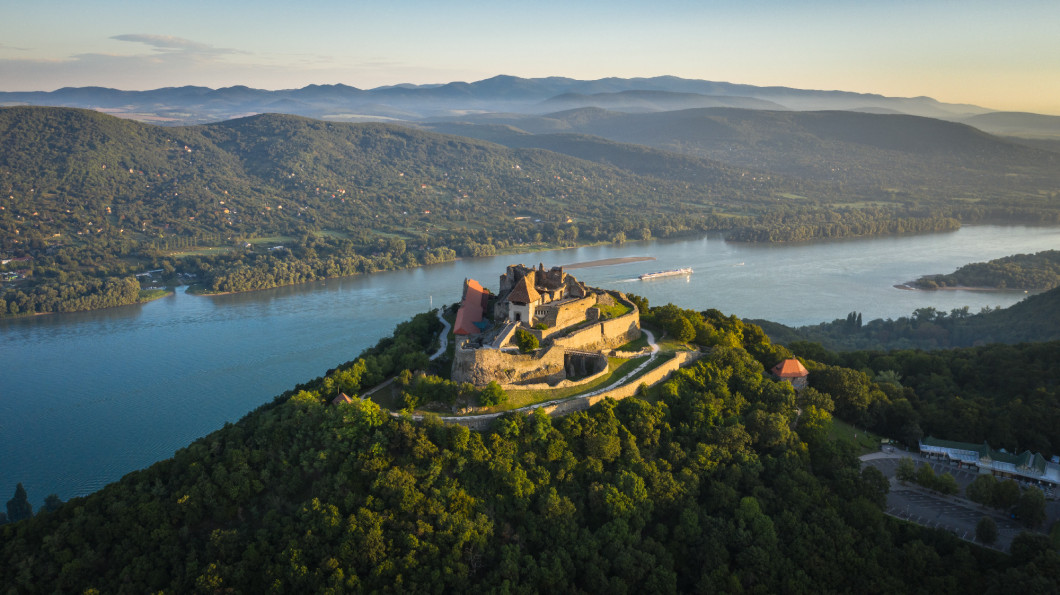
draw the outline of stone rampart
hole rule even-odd
[[[582,411],[607,398],[621,400],[635,395],[641,385],[653,386],[668,379],[673,372],[690,362],[699,358],[702,354],[696,350],[688,352],[678,352],[674,357],[629,383],[603,393],[589,397],[577,397],[551,405],[537,407],[552,417],[560,417],[578,411]],[[474,430],[481,431],[489,429],[496,419],[497,415],[485,416],[447,417],[440,418],[447,423],[462,425]]]
[[[579,322],[585,319],[588,310],[597,304],[597,296],[593,294],[588,296],[567,301],[544,304],[535,308],[535,318],[539,318],[550,328],[562,328]]]
[[[544,383],[523,384],[507,387],[518,390],[550,390],[568,388],[587,384],[609,373],[606,356],[598,355],[598,357],[603,360],[601,370],[578,380],[574,380],[564,379],[554,384]],[[570,354],[566,354],[568,360]]]
[[[553,383],[566,378],[565,367],[564,349],[553,346],[542,349],[533,354],[528,354],[484,348],[480,349],[464,349],[458,347],[454,355],[454,364],[451,378],[455,382],[468,382],[476,386],[485,386],[491,381],[496,381],[503,386],[508,386],[518,383],[532,380]]]
[[[553,344],[567,349],[588,351],[606,349],[616,347],[640,338],[639,312],[634,311],[617,318],[597,322],[573,332],[566,336],[553,339]]]

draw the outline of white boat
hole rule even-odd
[[[692,274],[693,270],[692,268],[683,268],[679,269],[669,270],[643,274],[638,278],[641,280],[648,280],[665,277],[674,276],[688,275]]]

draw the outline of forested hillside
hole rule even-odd
[[[542,115],[487,114],[452,118],[431,126],[456,133],[456,124],[465,123],[460,134],[480,136],[466,123],[493,127],[485,132],[496,142],[522,147],[532,142],[521,135],[581,134],[714,160],[728,165],[819,184],[834,184],[832,202],[856,202],[866,199],[931,208],[966,219],[1018,216],[1030,221],[1057,221],[1060,157],[1053,152],[1033,148],[998,138],[966,125],[909,115],[833,111],[805,112],[711,108],[645,113],[625,113],[596,108],[583,108]],[[568,152],[552,139],[550,150]],[[496,127],[510,126],[506,136]]]
[[[30,257],[7,269],[20,277],[0,295],[4,315],[76,309],[93,290],[126,284],[132,274],[152,267],[168,277],[180,273],[195,275],[212,291],[237,291],[493,253],[516,246],[528,248],[668,235],[732,226],[732,220],[715,214],[716,209],[761,205],[773,193],[769,183],[745,179],[739,171],[718,166],[696,184],[645,176],[540,150],[513,150],[486,143],[383,124],[336,124],[274,114],[197,127],[161,128],[81,110],[38,108],[0,108],[0,252],[7,257]],[[131,302],[107,292],[106,305]]]
[[[760,330],[717,312],[695,313],[668,307],[651,310],[661,323],[684,321],[712,348],[706,356],[645,397],[606,402],[557,420],[541,414],[504,416],[489,433],[388,415],[370,401],[328,406],[336,380],[363,365],[353,361],[177,452],[174,458],[132,474],[95,494],[0,529],[0,583],[15,592],[141,592],[158,591],[313,592],[332,591],[681,592],[1046,592],[1060,582],[1060,554],[1043,538],[1016,538],[1011,557],[973,546],[948,533],[919,527],[882,515],[888,482],[876,468],[860,469],[851,444],[829,440],[830,410],[845,411],[860,394],[837,382],[797,398],[791,386],[768,379],[763,370],[786,352],[769,344]],[[405,330],[430,328],[415,322]]]
[[[1060,155],[1004,142],[964,126],[920,118],[881,120],[874,114],[798,114],[742,110],[691,110],[639,115],[580,110],[543,119],[570,130],[602,131],[661,149],[581,135],[537,135],[490,126],[483,136],[511,147],[388,124],[343,124],[282,115],[265,115],[200,126],[162,128],[75,109],[14,107],[0,109],[0,256],[18,261],[6,265],[0,296],[0,315],[58,312],[131,303],[143,299],[131,275],[154,269],[153,283],[198,281],[206,291],[241,291],[512,251],[725,230],[732,240],[770,242],[950,230],[969,220],[1056,222],[1060,216],[1055,189]],[[451,131],[471,134],[478,127],[454,126]],[[804,161],[811,170],[801,171],[791,160]]]

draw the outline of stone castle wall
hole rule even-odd
[[[536,353],[528,354],[484,348],[476,349],[465,349],[458,346],[455,353],[451,379],[456,382],[468,382],[476,386],[484,386],[491,381],[496,381],[504,387],[511,387],[516,384],[539,383],[554,384],[566,378],[564,353],[569,350],[580,351],[596,351],[617,347],[640,337],[639,310],[622,295],[618,298],[631,307],[631,311],[617,318],[595,322],[566,336],[555,338],[548,337],[552,345],[546,345]],[[571,316],[580,309],[580,314],[574,318],[575,322],[585,319],[585,313],[597,303],[597,296],[591,295],[556,308],[557,315]],[[528,330],[543,340],[548,334],[536,329]]]
[[[640,338],[639,313],[635,310],[617,318],[598,322],[563,337],[553,339],[553,344],[568,349],[586,351],[607,349],[620,346]]]
[[[585,410],[607,398],[621,400],[635,395],[641,385],[653,386],[666,380],[678,369],[682,366],[701,357],[701,352],[691,352],[679,352],[672,358],[632,382],[603,393],[589,397],[575,398],[552,405],[543,406],[539,408],[552,417],[560,417],[578,411]],[[468,417],[449,417],[441,418],[447,423],[463,425],[470,429],[482,431],[490,429],[497,416],[470,416]]]
[[[595,294],[564,303],[547,303],[535,308],[535,318],[539,318],[550,328],[562,328],[579,322],[586,319],[587,311],[598,303]]]
[[[540,350],[533,355],[487,348],[479,349],[464,349],[458,346],[454,355],[454,364],[451,377],[454,382],[468,382],[476,386],[485,386],[491,381],[496,381],[503,386],[509,386],[517,383],[530,381],[543,382],[557,382],[566,378],[565,367],[564,349],[553,346]]]

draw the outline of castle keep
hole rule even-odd
[[[473,280],[465,280],[461,307],[457,315],[462,333],[458,335],[451,380],[482,386],[494,380],[506,388],[545,383],[555,385],[570,378],[600,373],[607,369],[605,351],[641,337],[639,311],[623,294],[589,287],[557,267],[546,271],[542,263],[537,269],[520,265],[509,265],[500,277],[498,295],[488,297],[487,303],[492,301],[492,322],[482,317],[484,288]],[[529,353],[521,353],[516,342],[516,331],[520,329],[531,334],[539,341],[540,347]],[[625,306],[619,316],[612,315],[616,305]]]

